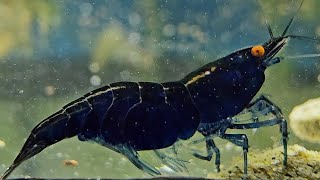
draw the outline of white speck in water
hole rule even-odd
[[[24,92],[24,90],[19,90],[19,92],[18,90],[19,94],[23,94]]]
[[[94,86],[99,86],[101,83],[101,78],[97,75],[93,75],[90,79],[90,83]]]
[[[125,71],[121,71],[120,74],[121,78],[124,80],[130,80],[130,72],[127,70],[123,70]]]
[[[89,66],[89,70],[93,73],[95,73],[99,72],[100,69],[100,65],[98,63],[94,62],[95,63],[91,63]]]
[[[141,37],[139,33],[133,32],[129,34],[128,41],[129,42],[133,44],[138,44],[140,41]]]
[[[164,26],[163,31],[162,31],[164,35],[170,37],[175,35],[176,31],[176,30],[175,26],[171,24],[168,24]]]
[[[131,13],[128,18],[129,24],[133,26],[136,26],[140,24],[141,20],[140,15],[136,13]]]

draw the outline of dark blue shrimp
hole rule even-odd
[[[269,41],[261,45],[242,49],[206,65],[189,74],[181,80],[172,82],[161,83],[143,82],[124,82],[114,83],[95,90],[68,104],[59,111],[44,120],[34,128],[19,154],[6,172],[2,175],[1,179],[5,179],[14,169],[24,161],[37,154],[47,147],[64,139],[76,136],[82,141],[93,141],[124,155],[138,168],[153,175],[160,175],[158,170],[139,159],[137,151],[162,149],[171,146],[178,140],[185,140],[190,138],[197,130],[206,137],[208,156],[203,156],[194,152],[195,157],[207,160],[211,160],[213,153],[216,152],[216,166],[219,171],[220,159],[220,154],[212,139],[212,135],[216,135],[242,147],[244,151],[244,173],[247,174],[247,161],[248,141],[245,134],[225,134],[226,129],[238,129],[255,128],[279,124],[281,128],[284,150],[284,166],[287,161],[287,123],[282,117],[280,109],[263,96],[252,103],[253,97],[257,94],[265,80],[264,72],[266,68],[279,62],[282,58],[274,57],[286,43],[288,38],[309,39],[301,36],[285,35],[293,20],[292,18],[280,37],[274,37],[268,24],[268,29],[271,37]],[[236,124],[233,117],[238,114],[248,111],[258,114],[274,114],[276,118],[244,124]]]
[[[139,168],[151,174],[160,174],[160,172],[153,167],[139,160],[138,155],[135,151],[161,149],[172,145],[179,139],[185,140],[191,137],[195,133],[200,122],[199,113],[192,100],[186,86],[182,83],[178,81],[176,82],[157,83],[147,82],[124,82],[114,83],[104,87],[97,89],[66,105],[61,110],[47,118],[40,123],[34,128],[19,154],[12,164],[2,177],[4,179],[22,162],[38,153],[47,147],[64,139],[78,135],[78,138],[83,141],[93,141],[98,143],[124,155],[134,164]]]

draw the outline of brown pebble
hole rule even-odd
[[[63,163],[65,166],[70,166],[74,167],[78,166],[79,163],[75,160],[64,160]]]

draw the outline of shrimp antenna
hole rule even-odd
[[[290,20],[284,31],[281,36],[282,37],[284,37],[292,23],[294,19],[300,10],[304,1],[305,0],[302,0],[302,1],[299,7],[296,12]]]
[[[286,57],[286,59],[291,59],[306,58],[311,58],[320,57],[320,54],[305,54],[303,55],[289,56]]]
[[[281,36],[282,37],[287,37],[295,39],[303,40],[312,41],[319,43],[320,43],[320,39],[304,36],[298,35],[289,35],[285,36],[285,35],[287,32],[295,17],[301,8],[304,1],[305,0],[302,0],[302,1],[299,7],[294,15],[290,20],[284,31]]]
[[[263,11],[263,8],[262,11],[262,15],[265,20],[265,25],[267,26],[269,34],[271,39],[274,39],[274,36],[270,25],[268,21],[267,20],[267,19]],[[258,3],[258,0],[255,1]]]
[[[284,37],[289,37],[290,38],[302,40],[313,41],[317,43],[320,43],[320,39],[316,38],[309,37],[305,36],[295,35],[288,35]]]
[[[267,20],[266,18],[265,23],[268,29],[269,34],[271,39],[274,39],[273,33],[270,25]]]

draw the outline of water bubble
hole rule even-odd
[[[99,86],[100,85],[102,80],[101,79],[98,75],[93,75],[90,79],[90,81],[91,85],[95,86]]]
[[[24,89],[23,91],[22,89],[18,91],[20,93],[18,94],[23,94],[24,93]]]

